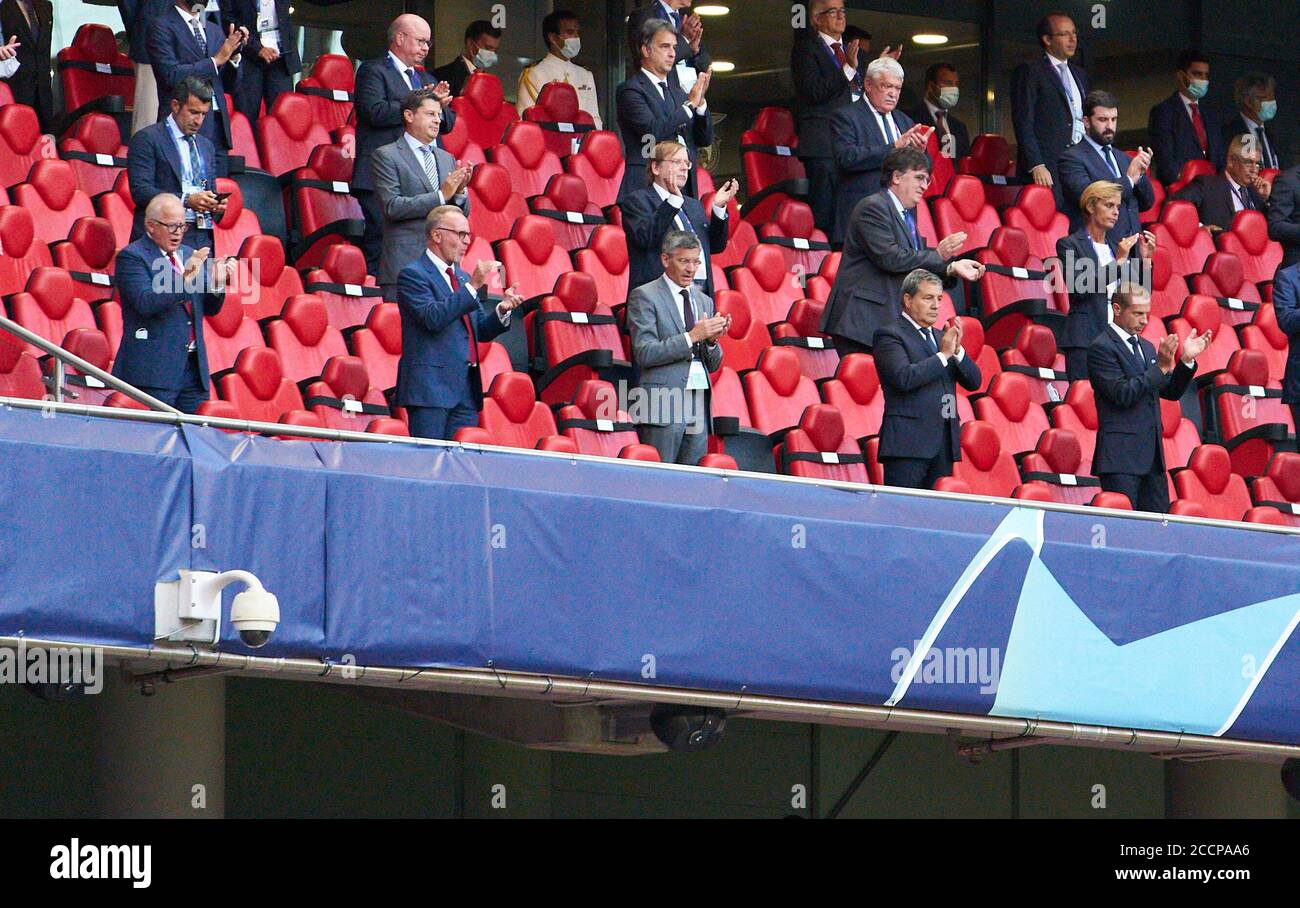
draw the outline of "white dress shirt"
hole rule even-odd
[[[678,228],[685,231],[696,232],[693,228],[685,223],[687,217],[680,212],[684,204],[684,196],[672,194],[657,182],[651,184],[662,201],[666,201],[678,210],[679,214],[675,218]],[[725,220],[728,216],[726,207],[715,204],[711,210],[712,216]]]
[[[18,57],[16,55],[7,60],[0,61],[0,79],[9,79],[16,73],[20,65]]]
[[[819,35],[832,55],[834,54],[833,45],[837,43],[841,44],[841,49],[847,52],[844,46],[843,38],[836,38],[823,32],[818,31]],[[857,76],[857,71],[853,66],[848,63],[846,57],[846,62],[841,68],[847,80],[851,82]]]
[[[875,117],[882,134],[887,144],[892,144],[902,135],[903,130],[899,129],[897,124],[893,117],[893,111],[883,113],[875,109],[873,105],[864,97],[864,102],[868,109]],[[887,118],[889,127],[884,124]]]
[[[444,261],[431,249],[426,249],[426,256],[432,263],[446,286],[451,290],[451,283],[447,275],[447,270],[451,267],[450,263]],[[503,311],[501,302],[496,309],[497,316],[503,325],[509,326],[512,310]],[[469,281],[465,281],[460,286],[467,286]]]
[[[661,96],[668,96],[668,81],[667,77],[661,78],[647,69],[642,68],[641,72],[654,84]],[[703,116],[707,110],[707,100],[702,100],[700,105],[693,110],[688,103],[684,102],[682,106],[687,112],[697,116]]]
[[[1097,273],[1099,277],[1105,274],[1105,269],[1116,260],[1108,241],[1097,242],[1089,237],[1098,260]],[[1108,301],[1118,286],[1119,280],[1118,276],[1107,284],[1107,295]],[[1108,305],[1106,311],[1108,323],[1113,324],[1113,309]]]
[[[412,78],[407,75],[408,70],[414,70],[414,78],[416,81],[415,88],[421,87],[419,73],[413,66],[409,66],[403,62],[390,50],[388,56],[390,60],[397,69],[403,80],[410,86]]]
[[[434,146],[427,146],[417,140],[408,132],[404,132],[403,136],[406,142],[411,149],[422,170],[424,165],[425,157],[422,149]],[[446,204],[446,199],[445,199],[440,186],[435,186],[433,190],[437,195],[439,205]],[[444,180],[447,175],[439,173]],[[461,195],[466,190],[462,188]],[[436,150],[434,157],[436,162]]]
[[[1082,99],[1079,87],[1066,60],[1056,58],[1047,52],[1044,56],[1057,72],[1058,81],[1061,80],[1062,67],[1064,66],[1065,79],[1063,83],[1063,89],[1068,84],[1067,92],[1073,121],[1072,130],[1072,142],[1078,142],[1083,136],[1083,121]]]

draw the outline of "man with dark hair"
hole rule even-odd
[[[434,79],[448,84],[451,94],[457,97],[461,94],[470,75],[476,72],[490,70],[498,63],[498,51],[504,31],[488,21],[479,19],[470,23],[465,32],[463,53],[452,61],[433,70]]]
[[[7,83],[16,103],[32,107],[36,112],[42,131],[48,132],[52,129],[53,107],[51,52],[51,37],[54,25],[53,4],[47,0],[0,0],[0,43],[8,43],[14,52],[7,66],[0,68],[0,78]],[[5,68],[12,69],[7,75]]]
[[[1142,231],[1138,213],[1154,204],[1154,191],[1146,174],[1152,162],[1152,150],[1140,147],[1133,158],[1113,146],[1118,126],[1118,105],[1113,95],[1106,91],[1095,90],[1088,93],[1083,102],[1085,133],[1081,141],[1065,150],[1058,162],[1059,177],[1065,205],[1058,207],[1070,217],[1072,231],[1079,229],[1086,220],[1078,202],[1084,190],[1097,180],[1109,180],[1119,185],[1123,193],[1119,217],[1107,236],[1117,241]]]
[[[1125,493],[1135,509],[1161,513],[1169,511],[1168,483],[1162,445],[1161,399],[1176,401],[1182,397],[1195,372],[1195,361],[1213,339],[1210,330],[1198,337],[1195,330],[1180,344],[1176,334],[1165,335],[1158,348],[1140,334],[1149,320],[1150,296],[1140,285],[1124,283],[1112,295],[1113,323],[1098,334],[1088,350],[1087,366],[1097,408],[1098,432],[1092,470],[1106,491]]]
[[[1148,128],[1154,153],[1153,166],[1158,178],[1167,185],[1178,179],[1185,164],[1192,160],[1206,160],[1218,167],[1224,164],[1224,146],[1219,119],[1212,109],[1201,107],[1200,102],[1208,92],[1210,67],[1206,54],[1193,50],[1185,50],[1180,53],[1175,74],[1177,89],[1171,96],[1153,107],[1149,114]]]
[[[949,62],[941,61],[927,67],[925,79],[925,93],[922,104],[910,115],[915,122],[935,128],[940,154],[954,161],[969,154],[970,138],[967,125],[952,113],[960,98],[958,72],[955,65]]]
[[[1214,234],[1230,228],[1237,212],[1246,209],[1267,212],[1273,185],[1260,176],[1261,162],[1260,149],[1246,134],[1233,137],[1229,144],[1226,167],[1222,173],[1200,175],[1171,198],[1189,201],[1196,205],[1202,224]]]
[[[908,273],[920,267],[941,276],[947,286],[954,286],[958,277],[975,282],[983,273],[983,265],[971,259],[951,260],[967,238],[963,231],[944,238],[936,249],[929,248],[917,225],[915,210],[929,184],[932,163],[924,152],[908,146],[891,151],[882,164],[882,181],[885,188],[859,202],[849,220],[841,262],[819,326],[822,332],[832,335],[841,356],[854,352],[869,352],[877,329],[898,319],[901,283]]]
[[[677,50],[674,71],[682,88],[688,91],[699,73],[709,70],[712,59],[702,43],[704,28],[700,16],[694,12],[687,13],[686,9],[692,6],[692,0],[652,0],[636,8],[628,17],[627,32],[631,61],[639,60],[640,29],[649,19],[662,19],[671,23],[678,34]]]
[[[538,62],[522,71],[519,81],[516,106],[520,115],[536,104],[542,89],[548,82],[559,81],[572,85],[577,95],[580,109],[592,116],[596,130],[603,129],[594,76],[590,71],[572,62],[581,51],[580,21],[576,13],[564,9],[554,11],[543,18],[542,31],[548,53]]]
[[[894,321],[881,326],[874,334],[874,357],[885,401],[881,426],[879,454],[888,486],[929,489],[939,477],[951,475],[953,463],[960,460],[960,422],[955,404],[957,383],[970,392],[980,390],[982,378],[978,365],[964,351],[962,320],[954,318],[940,332],[936,327],[944,289],[941,277],[920,267],[908,273],[901,283],[901,312]]]
[[[216,197],[216,150],[211,140],[202,134],[202,126],[210,114],[214,92],[207,81],[187,75],[173,86],[168,115],[162,120],[137,132],[130,141],[127,162],[128,180],[135,209],[132,240],[138,239],[145,234],[145,210],[150,201],[161,194],[175,195],[180,201],[187,230],[187,244],[195,248],[211,247],[213,223],[224,215],[225,203]]]
[[[1090,87],[1087,72],[1071,61],[1077,50],[1078,35],[1073,20],[1063,13],[1050,13],[1039,20],[1036,31],[1043,54],[1036,60],[1019,65],[1011,77],[1012,117],[1018,148],[1018,174],[1032,178],[1036,184],[1053,187],[1060,208],[1062,199],[1056,163],[1065,149],[1082,139],[1084,130],[1082,102]]]
[[[714,140],[713,125],[705,97],[712,78],[707,71],[699,76],[688,95],[671,76],[676,55],[677,34],[668,20],[650,19],[642,25],[639,59],[639,71],[619,85],[616,91],[617,118],[624,149],[626,167],[620,193],[621,198],[642,188],[655,143],[672,140],[686,147],[692,171],[683,190],[686,195],[699,197],[693,168],[697,165],[699,149],[711,145]]]
[[[1235,135],[1246,134],[1253,138],[1262,155],[1262,168],[1267,169],[1276,169],[1281,167],[1273,137],[1266,125],[1276,116],[1277,108],[1275,79],[1266,73],[1252,71],[1245,74],[1234,83],[1233,92],[1237,113],[1224,124],[1222,136],[1225,143]]]
[[[280,95],[293,90],[294,75],[301,70],[301,61],[297,49],[296,30],[290,19],[292,10],[289,0],[222,0],[225,22],[247,29],[248,39],[242,53],[244,63],[235,96],[235,106],[252,124],[256,122],[263,102],[268,113]]]
[[[427,87],[409,93],[401,105],[405,131],[397,140],[376,150],[370,159],[375,196],[383,216],[384,241],[378,278],[388,300],[396,300],[396,284],[400,270],[419,255],[425,243],[425,220],[430,211],[442,205],[453,205],[469,217],[470,204],[466,190],[472,171],[472,165],[455,161],[450,154],[435,145],[441,123],[441,107],[432,88]]]

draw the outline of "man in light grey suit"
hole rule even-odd
[[[473,165],[454,160],[449,153],[436,146],[442,117],[441,107],[430,87],[411,91],[401,105],[406,130],[397,140],[374,151],[370,164],[374,192],[383,216],[383,243],[379,279],[386,300],[395,301],[397,279],[402,268],[422,255],[425,248],[425,219],[432,210],[443,204],[456,205],[468,218],[470,209],[466,191]]]
[[[730,316],[716,316],[712,299],[697,288],[694,279],[703,259],[700,239],[689,231],[671,231],[660,246],[664,276],[632,290],[626,307],[634,361],[640,366],[639,405],[628,407],[641,413],[638,430],[642,442],[657,448],[662,462],[696,465],[707,451],[710,393],[710,373],[721,367],[722,351],[716,340],[729,328]]]

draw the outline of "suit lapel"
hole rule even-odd
[[[164,155],[175,173],[178,183],[183,183],[183,176],[184,170],[175,141],[165,118],[160,125],[162,129]]]
[[[435,189],[430,184],[426,171],[413,150],[405,139],[404,134],[397,142],[399,155],[414,171],[426,192],[431,192]]]
[[[1069,109],[1070,106],[1070,99],[1065,87],[1060,77],[1059,71],[1056,67],[1045,54],[1040,61],[1040,65],[1051,81],[1054,85],[1059,96]]]
[[[686,333],[683,316],[678,312],[677,300],[661,279],[657,284],[661,300],[667,307],[669,314],[678,333]]]

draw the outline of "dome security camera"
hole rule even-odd
[[[231,622],[239,634],[241,641],[250,648],[260,648],[267,643],[279,622],[280,612],[277,597],[263,589],[254,589],[250,588],[238,594],[233,601],[230,614]]]

